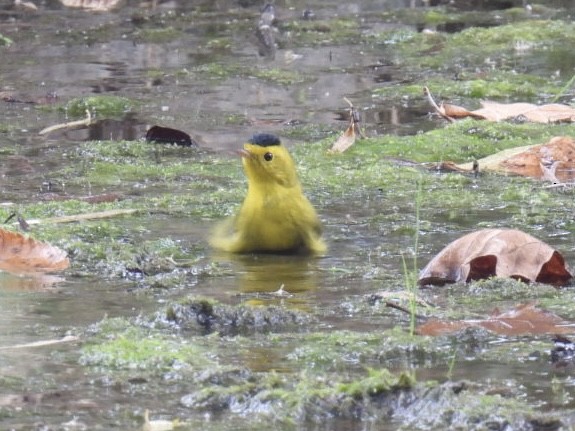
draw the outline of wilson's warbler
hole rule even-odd
[[[321,226],[316,213],[308,199],[304,195],[296,171],[294,162],[287,150],[282,146],[278,137],[270,134],[256,134],[248,141],[240,152],[245,173],[248,180],[248,190],[244,201],[237,215],[219,225],[213,233],[210,242],[213,247],[229,252],[238,253],[257,252],[323,254],[327,249],[321,237]]]

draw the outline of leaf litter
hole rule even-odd
[[[423,286],[428,285],[443,285],[447,283],[464,282],[488,278],[493,276],[504,277],[509,277],[528,282],[539,282],[559,286],[566,285],[573,277],[561,254],[545,243],[524,232],[514,229],[481,229],[463,236],[449,244],[434,257],[420,273],[418,283]]]

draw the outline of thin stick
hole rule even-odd
[[[64,123],[54,125],[48,127],[44,129],[39,132],[40,135],[44,135],[52,132],[57,130],[64,129],[74,128],[80,126],[89,126],[92,120],[90,111],[87,108],[86,112],[87,118],[80,120]]]
[[[80,337],[69,335],[60,339],[46,340],[22,344],[19,344],[11,346],[0,346],[0,350],[18,349],[36,347],[40,347],[69,342],[78,341]]]
[[[551,103],[556,103],[558,99],[564,95],[568,89],[572,86],[575,81],[575,75],[573,75],[563,88],[562,87],[559,91],[551,101]]]
[[[346,97],[342,98],[349,104],[350,108],[350,126],[354,126],[353,127],[354,132],[362,139],[365,139],[366,136],[364,134],[361,129],[360,124],[360,116],[356,109],[353,105],[351,101]]]
[[[384,301],[384,304],[388,307],[396,309],[405,313],[411,316],[412,315],[419,319],[427,320],[429,318],[426,316],[412,313],[411,310],[396,303],[391,301]]]
[[[97,219],[108,218],[126,215],[130,215],[135,213],[139,210],[135,209],[118,209],[116,210],[109,210],[105,211],[82,214],[66,216],[48,218],[44,219],[37,219],[25,220],[30,225],[40,224],[55,223],[67,223],[79,221]]]
[[[424,87],[423,90],[428,100],[431,105],[440,116],[450,122],[454,122],[456,121],[452,118],[446,115],[437,104],[433,98],[428,87]]]

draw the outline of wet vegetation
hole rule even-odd
[[[276,59],[260,59],[252,41],[261,6],[227,2],[170,10],[141,8],[129,1],[125,10],[102,15],[89,26],[53,31],[47,43],[67,48],[76,61],[98,67],[97,49],[126,42],[130,49],[146,48],[146,64],[131,68],[126,58],[106,65],[107,72],[77,80],[54,105],[3,102],[8,107],[1,126],[2,221],[14,213],[30,221],[30,235],[67,250],[73,265],[57,280],[29,283],[38,291],[0,289],[8,321],[0,353],[6,366],[0,397],[0,415],[13,430],[39,426],[64,430],[70,420],[88,429],[141,429],[146,408],[153,418],[179,420],[177,429],[504,429],[535,430],[569,429],[575,422],[570,365],[559,367],[551,363],[552,335],[503,337],[479,328],[467,328],[454,335],[431,337],[410,334],[410,314],[388,306],[390,301],[410,310],[408,290],[414,261],[419,268],[448,242],[478,227],[519,228],[555,246],[572,265],[575,203],[573,187],[549,187],[541,181],[504,175],[441,172],[439,161],[470,162],[507,148],[545,142],[554,136],[573,135],[572,124],[490,123],[468,119],[450,124],[431,116],[421,89],[427,85],[435,96],[474,108],[480,99],[547,103],[557,98],[567,104],[573,102],[573,64],[564,47],[573,45],[573,22],[564,8],[539,4],[502,10],[464,10],[441,6],[376,10],[370,1],[354,10],[319,3],[314,13],[278,4]],[[205,240],[215,222],[236,212],[245,194],[246,182],[239,159],[227,151],[261,129],[281,135],[293,155],[304,190],[321,216],[330,252],[325,258],[216,254]],[[531,301],[569,320],[575,319],[573,289],[489,278],[480,282],[419,289],[415,320],[484,318],[494,311]],[[110,139],[110,131],[78,138],[70,130],[39,138],[34,134],[47,124],[85,117],[87,109],[94,118],[121,121],[128,115],[139,117],[137,139]],[[327,151],[346,126],[345,102],[335,107],[330,93],[349,96],[362,113],[367,136],[339,156]],[[200,148],[155,144],[143,140],[147,124],[167,124],[201,137]],[[46,8],[34,22],[36,35],[61,23],[58,12],[83,19],[91,12]],[[16,64],[22,60],[8,46],[25,44],[32,35],[6,32],[0,39]],[[67,334],[78,335],[80,342],[16,349],[19,345],[39,339],[59,339]],[[408,108],[410,133],[377,115]],[[121,215],[64,223],[53,218],[125,209]],[[39,57],[20,63],[29,85],[9,90],[39,92],[27,68],[39,61]],[[187,48],[180,63],[156,51]],[[360,77],[352,95],[346,78]],[[10,78],[17,72],[4,65],[0,72]],[[328,76],[328,82],[316,90],[315,84]]]

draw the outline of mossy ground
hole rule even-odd
[[[67,149],[67,165],[50,170],[50,181],[65,186],[66,200],[30,199],[0,208],[0,220],[15,212],[28,220],[120,209],[135,209],[132,215],[64,224],[33,224],[30,234],[67,250],[73,263],[65,275],[78,283],[102,279],[131,298],[145,295],[156,300],[154,310],[147,309],[134,318],[107,318],[88,328],[73,328],[83,335],[79,361],[86,376],[78,385],[128,395],[171,417],[183,417],[183,427],[217,429],[231,419],[237,429],[355,428],[363,425],[409,427],[416,429],[481,428],[550,429],[573,424],[573,402],[564,394],[572,388],[570,377],[549,365],[550,337],[501,337],[473,328],[452,336],[434,338],[409,335],[409,316],[373,299],[373,291],[405,293],[406,284],[400,258],[417,256],[420,267],[449,240],[478,227],[517,227],[553,244],[572,261],[575,205],[572,190],[549,189],[536,180],[482,173],[478,176],[436,172],[433,164],[443,161],[468,162],[510,147],[544,142],[554,136],[573,134],[573,125],[498,124],[469,120],[447,125],[438,120],[434,130],[409,136],[387,135],[360,140],[342,156],[326,153],[339,132],[332,124],[283,126],[281,136],[299,141],[291,149],[305,191],[321,216],[332,255],[316,262],[275,262],[261,258],[231,259],[214,256],[205,239],[211,225],[238,209],[247,185],[238,158],[194,148],[164,147],[140,141],[94,141],[78,143]],[[358,50],[381,50],[407,80],[374,87],[368,97],[385,102],[421,98],[421,88],[426,84],[438,98],[461,99],[472,105],[480,99],[547,101],[559,94],[569,101],[574,89],[564,87],[573,74],[557,47],[573,45],[573,24],[545,18],[554,14],[535,5],[536,21],[521,8],[502,12],[504,26],[466,29],[458,33],[420,33],[402,26],[375,33],[352,16],[306,22],[292,17],[277,25],[285,33],[281,48],[350,46]],[[416,308],[422,316],[455,319],[488,315],[495,306],[512,306],[527,299],[572,320],[573,291],[495,279],[471,284],[421,290],[417,293],[433,306]],[[285,88],[314,83],[313,75],[278,65],[252,65],[245,61],[218,63],[237,48],[233,34],[248,26],[253,16],[238,11],[237,25],[214,23],[214,14],[205,23],[217,37],[193,50],[201,60],[192,67],[150,71],[152,79],[210,83],[233,78],[248,79]],[[169,43],[181,36],[202,11],[200,7],[189,14],[159,13],[133,17],[127,37],[135,43]],[[422,11],[385,12],[380,18],[406,25],[442,26],[470,19],[491,25],[502,23],[494,13],[468,15],[439,8]],[[87,109],[99,116],[119,116],[142,107],[136,97],[97,97],[77,98],[66,104],[68,114],[83,117]],[[112,37],[107,24],[58,35],[60,44],[78,44],[78,33],[91,44]],[[245,132],[246,114],[235,113],[202,123],[235,125]],[[118,192],[121,200],[88,204],[82,196]],[[563,417],[542,411],[537,393],[544,392]],[[535,74],[515,66],[527,55],[545,72]],[[141,405],[119,421],[136,425],[142,423]],[[555,376],[554,381],[531,385],[524,382],[537,375]],[[285,277],[290,298],[275,295]],[[5,377],[2,381],[12,390],[22,383]],[[414,250],[415,223],[419,223],[419,250]],[[273,275],[253,269],[268,263]],[[19,152],[11,147],[0,151],[10,156]],[[499,380],[485,379],[486,370]],[[64,362],[76,356],[66,352]]]
[[[421,369],[444,369],[432,380],[446,381],[448,373],[466,369],[461,358],[472,356],[473,360],[493,364],[535,360],[545,367],[549,342],[542,340],[526,345],[520,341],[511,341],[498,348],[487,348],[494,337],[483,330],[468,330],[465,334],[435,339],[408,335],[408,316],[372,302],[362,295],[348,297],[325,309],[308,304],[300,311],[289,302],[279,308],[246,304],[224,305],[194,298],[170,305],[157,316],[142,316],[134,321],[104,321],[88,334],[80,362],[93,371],[104,370],[120,379],[146,378],[157,392],[163,390],[157,379],[177,376],[194,384],[178,386],[184,395],[178,408],[190,411],[243,411],[264,421],[277,420],[284,424],[317,423],[339,417],[356,420],[388,421],[385,406],[403,414],[405,421],[444,421],[437,416],[417,419],[416,400],[454,395],[448,383],[429,390]],[[472,230],[478,215],[505,206],[505,216],[482,221],[480,225],[517,227],[537,235],[541,224],[572,233],[574,226],[565,215],[574,212],[573,194],[544,189],[541,183],[527,179],[486,174],[476,177],[455,173],[439,174],[423,163],[445,160],[468,161],[508,147],[545,141],[551,136],[567,134],[570,126],[536,126],[465,121],[412,137],[385,137],[360,140],[344,155],[327,154],[331,139],[292,147],[304,188],[326,223],[326,235],[333,248],[358,234],[385,238],[385,242],[368,241],[368,250],[358,250],[356,260],[336,259],[322,280],[345,286],[363,280],[380,281],[379,290],[405,290],[399,256],[410,256],[414,233],[416,192],[420,186],[421,253],[431,255],[438,245],[426,242],[441,230],[457,232],[463,226]],[[121,192],[124,200],[93,205],[79,200],[21,203],[17,211],[25,218],[44,218],[113,209],[137,209],[136,214],[112,219],[33,227],[32,235],[67,249],[73,261],[69,274],[78,277],[95,275],[112,280],[131,280],[140,288],[156,295],[196,284],[210,277],[214,286],[230,274],[229,270],[212,261],[204,237],[192,233],[183,237],[154,232],[155,223],[165,220],[205,227],[232,213],[242,200],[246,185],[238,159],[187,148],[157,148],[145,141],[80,143],[73,156],[82,161],[53,174],[53,179],[67,183],[68,193],[83,195],[88,183],[92,193]],[[434,309],[417,309],[424,315],[458,319],[477,313],[487,315],[495,304],[512,306],[518,301],[535,300],[570,319],[571,311],[565,304],[570,292],[512,282],[499,284],[491,281],[419,292],[425,298],[442,298]],[[488,394],[489,383],[471,385],[451,402],[477,406],[467,412],[463,409],[450,421],[491,420],[520,424],[527,416],[547,420],[525,404]],[[380,322],[398,327],[368,332],[350,330],[309,331],[322,321],[339,313],[373,328]],[[360,199],[368,204],[365,210],[353,212],[354,223],[359,225],[355,234],[341,229],[349,224],[346,210]],[[396,254],[396,266],[382,270],[377,255]],[[411,408],[400,407],[402,397],[412,398]],[[152,192],[140,193],[138,185],[149,184]],[[270,350],[279,358],[266,364]],[[11,209],[1,208],[0,216],[7,217]],[[490,409],[497,404],[499,411],[494,417]],[[202,380],[206,372],[213,377]]]

